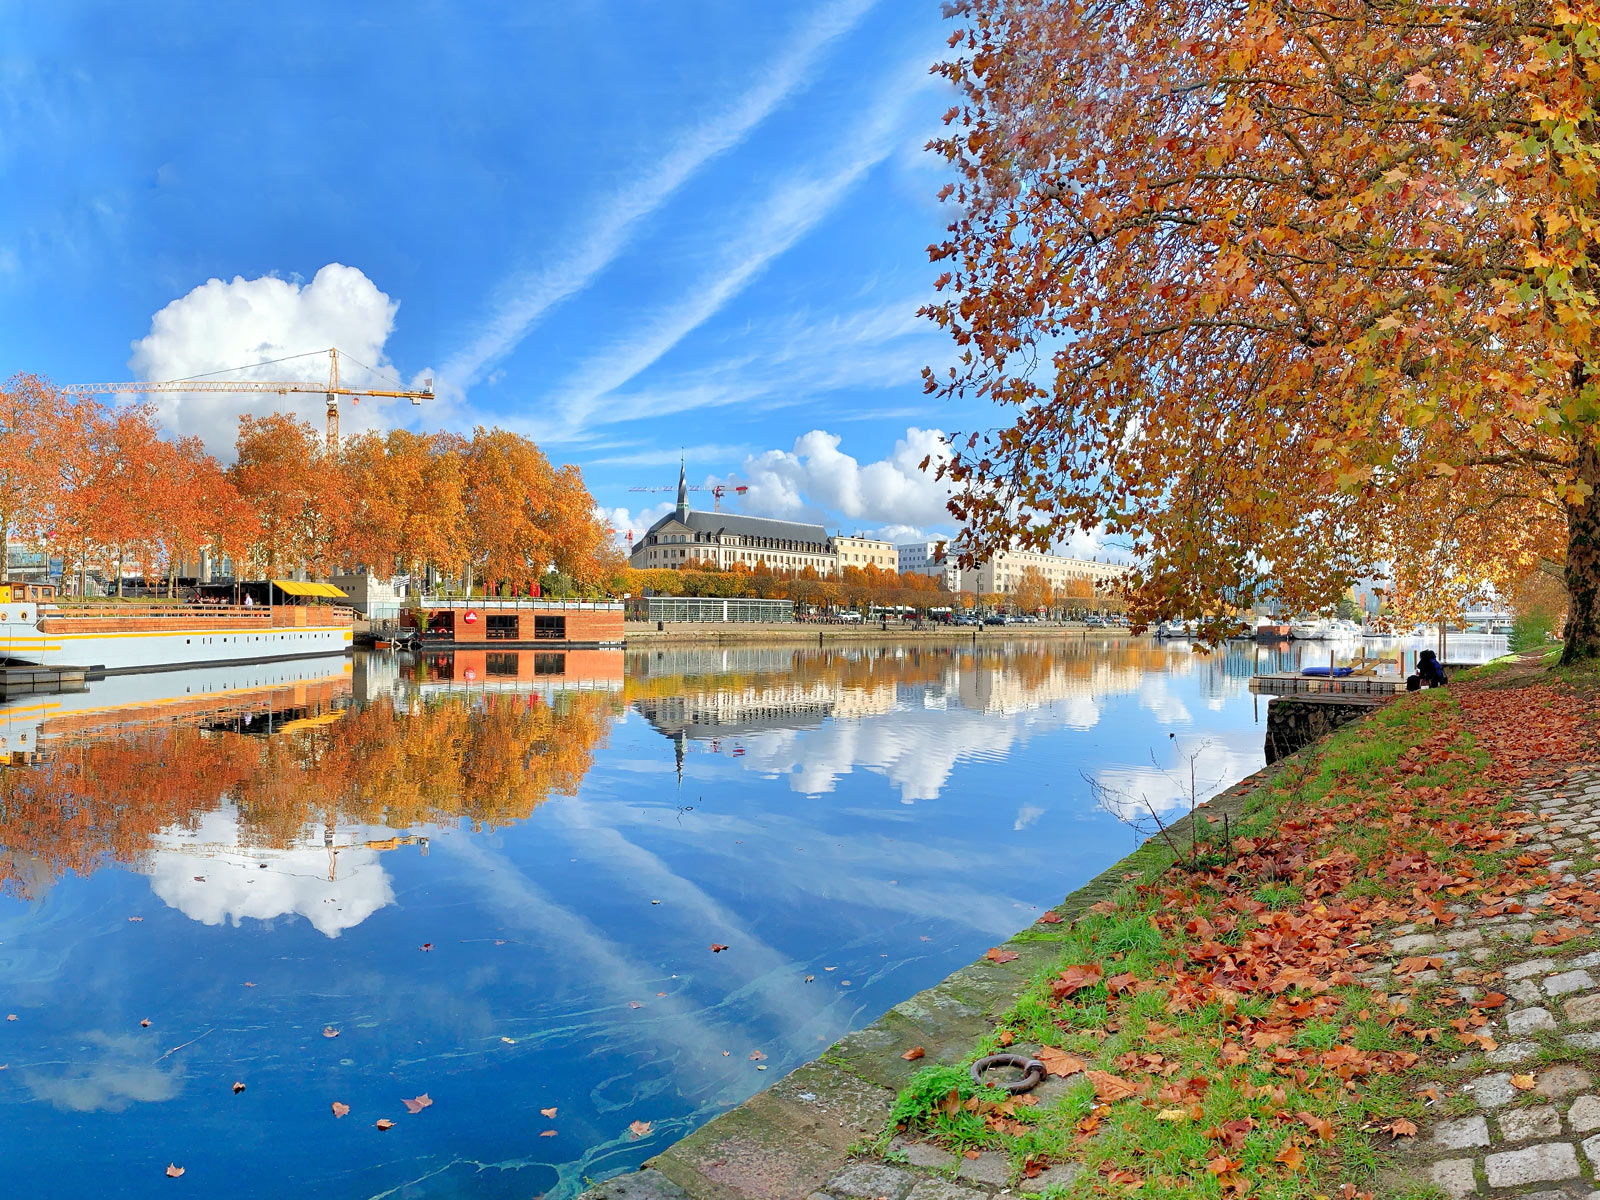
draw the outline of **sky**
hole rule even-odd
[[[223,378],[325,379],[328,345],[341,349],[342,375],[381,388],[432,380],[435,400],[347,403],[343,429],[505,427],[535,438],[555,462],[575,462],[619,535],[638,534],[671,505],[675,483],[681,454],[692,484],[745,484],[723,506],[908,540],[953,533],[943,486],[917,466],[950,432],[994,424],[984,407],[925,397],[919,372],[951,361],[950,341],[916,312],[933,294],[927,250],[951,218],[935,199],[948,171],[926,148],[955,94],[929,71],[951,30],[936,0],[564,0],[558,3],[276,0],[272,5],[0,0],[0,377],[31,370],[61,383],[178,378],[301,355]],[[239,412],[293,408],[321,426],[322,401],[269,394],[166,397],[163,421],[229,459]]]

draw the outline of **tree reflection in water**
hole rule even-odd
[[[46,731],[48,749],[0,770],[0,894],[35,897],[68,872],[86,875],[107,864],[143,870],[164,833],[196,830],[202,817],[229,803],[238,810],[240,843],[273,851],[303,844],[313,829],[349,823],[400,830],[467,820],[475,828],[491,828],[524,818],[549,796],[575,794],[620,705],[608,691],[498,693],[448,692],[426,696],[384,694],[362,704],[351,703],[346,699],[311,705],[312,719],[288,720],[266,737],[219,725],[215,712],[174,714],[167,708],[122,712],[115,729]]]

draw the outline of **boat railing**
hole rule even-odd
[[[265,606],[173,604],[169,605],[126,604],[76,605],[42,608],[40,618],[52,620],[160,619],[193,623],[197,619],[252,625],[271,626],[271,609]]]
[[[624,602],[618,600],[593,601],[559,600],[536,598],[500,598],[494,597],[452,598],[423,595],[417,602],[421,608],[434,610],[497,609],[540,611],[621,611]]]

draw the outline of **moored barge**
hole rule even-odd
[[[402,628],[416,630],[425,649],[447,650],[459,647],[486,649],[519,647],[542,648],[582,648],[621,647],[624,640],[623,605],[620,601],[558,601],[538,599],[451,599],[423,596],[419,608],[402,614]]]
[[[95,676],[216,664],[256,662],[346,653],[353,644],[354,610],[336,604],[111,604],[62,607],[56,603],[55,589],[48,585],[0,585],[0,654],[10,666],[78,667]]]

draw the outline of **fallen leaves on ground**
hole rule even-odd
[[[1382,1127],[1391,1135],[1391,1140],[1403,1137],[1414,1137],[1417,1132],[1417,1126],[1408,1119],[1400,1118],[1390,1122]]]
[[[427,1093],[423,1093],[413,1098],[402,1098],[402,1103],[407,1109],[410,1114],[415,1115],[419,1113],[425,1108],[431,1106],[433,1102]]]
[[[995,963],[1004,963],[1016,960],[1020,957],[1018,952],[1004,949],[997,947],[992,947],[986,953],[984,957],[988,960]]]
[[[1062,916],[1053,910],[1050,910],[1041,915],[1038,919],[1037,923],[1042,924],[1060,924],[1063,920]]]
[[[1536,1085],[1536,1078],[1531,1074],[1519,1073],[1511,1075],[1510,1080],[1511,1085],[1514,1089],[1526,1091],[1534,1089]]]
[[[907,1061],[913,1061],[921,1059],[925,1056],[925,1049],[921,1046],[914,1046],[902,1053],[900,1057]]]
[[[1045,1066],[1049,1074],[1060,1077],[1067,1077],[1085,1070],[1086,1064],[1083,1060],[1061,1049],[1050,1046],[1042,1046],[1036,1056]]]

